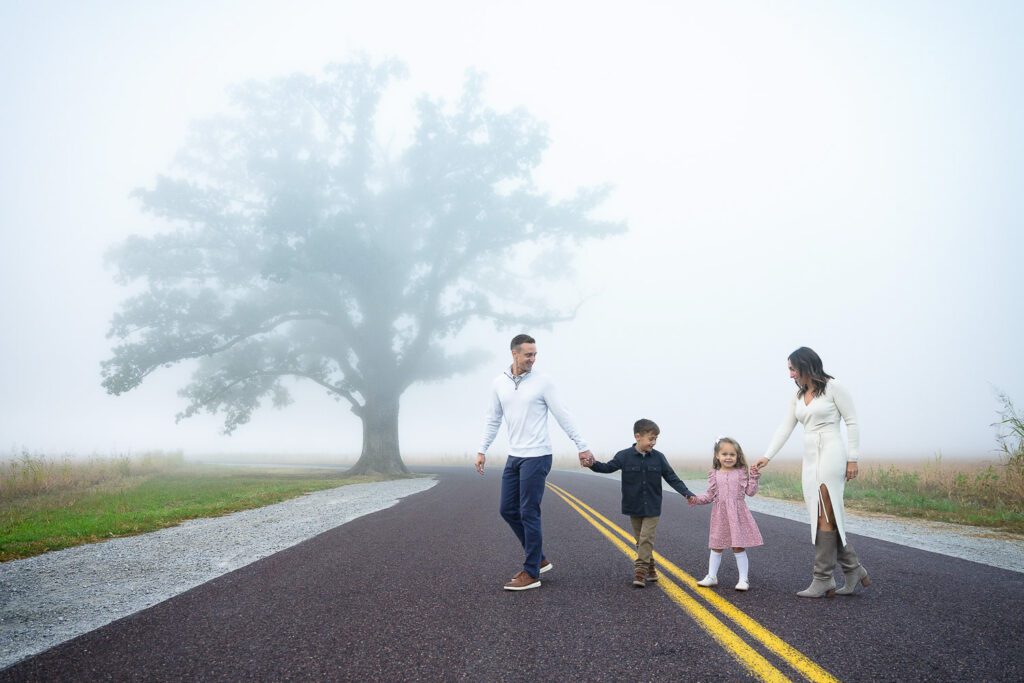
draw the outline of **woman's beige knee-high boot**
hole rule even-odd
[[[815,558],[812,581],[808,588],[796,594],[801,597],[818,598],[823,596],[830,597],[834,595],[836,587],[834,573],[837,555],[837,531],[825,531],[819,529],[816,534],[815,547]]]
[[[845,577],[845,585],[836,591],[836,595],[848,595],[853,594],[857,584],[860,583],[865,588],[869,586],[871,582],[867,572],[861,564],[858,557],[849,542],[845,545],[839,546],[837,550],[837,559]]]

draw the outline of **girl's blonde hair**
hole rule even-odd
[[[732,438],[723,436],[717,439],[714,446],[713,465],[714,470],[720,469],[721,465],[718,459],[718,454],[723,443],[728,443],[735,447],[737,454],[737,460],[736,467],[747,468],[747,463],[742,448],[738,442]]]

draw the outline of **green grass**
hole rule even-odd
[[[764,470],[759,480],[758,496],[768,497],[799,501],[803,501],[802,485],[799,473]]]
[[[128,468],[120,468],[121,476],[114,475],[96,483],[87,483],[70,476],[65,487],[52,486],[37,492],[22,492],[16,496],[5,496],[0,503],[0,561],[29,557],[45,552],[116,537],[143,533],[175,525],[187,519],[215,516],[268,505],[311,492],[349,484],[383,480],[383,477],[348,477],[334,470],[264,470],[180,464],[144,475],[133,475]]]
[[[940,456],[932,462],[919,465],[862,465],[859,477],[846,485],[845,506],[850,509],[945,522],[985,527],[1018,535],[1024,535],[1024,480],[1019,469],[1005,465],[962,464],[952,467],[944,464]],[[759,495],[790,500],[803,500],[800,472],[791,468],[773,471],[766,469],[761,476]]]

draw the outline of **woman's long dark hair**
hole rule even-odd
[[[801,376],[810,378],[813,385],[813,393],[815,397],[820,396],[825,390],[827,381],[834,378],[823,371],[823,364],[819,354],[807,347],[800,347],[788,356],[788,360]],[[798,396],[803,397],[806,389],[797,382],[799,389]]]

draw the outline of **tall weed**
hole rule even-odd
[[[1000,391],[997,396],[1001,404],[999,412],[1000,420],[992,425],[997,428],[997,442],[1002,452],[1007,470],[1011,471],[1020,479],[1024,479],[1024,416],[1017,410],[1009,396]]]

